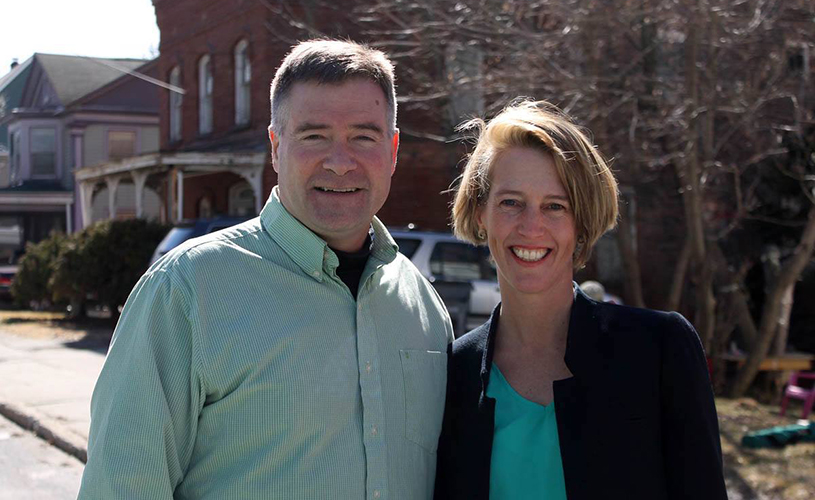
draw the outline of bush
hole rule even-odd
[[[72,310],[81,309],[87,296],[94,296],[100,304],[107,305],[115,315],[119,305],[124,304],[130,292],[140,277],[148,268],[150,259],[156,247],[170,228],[162,224],[142,219],[101,221],[72,236],[69,242],[65,244],[56,261],[50,286],[55,298],[70,300],[73,306]]]
[[[49,285],[49,281],[52,275],[57,258],[65,242],[69,238],[61,233],[53,232],[48,238],[37,243],[28,243],[24,254],[18,262],[18,270],[11,286],[11,293],[16,304],[23,307],[41,308],[47,306],[53,298]]]

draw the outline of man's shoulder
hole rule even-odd
[[[254,252],[258,251],[271,240],[264,232],[259,218],[255,217],[242,223],[201,236],[187,240],[171,250],[153,265],[147,272],[154,272],[161,271],[171,273],[177,273],[226,262],[237,253]]]

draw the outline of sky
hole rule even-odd
[[[58,54],[118,58],[152,58],[158,56],[159,34],[152,0],[17,0],[3,3],[2,12],[3,23],[0,29],[0,77],[8,72],[13,58],[22,63],[36,52]]]

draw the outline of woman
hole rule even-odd
[[[579,128],[553,106],[543,102],[522,102],[511,105],[487,124],[480,121],[470,122],[481,129],[478,143],[465,168],[452,211],[456,236],[479,245],[487,244],[498,270],[502,300],[489,321],[456,341],[453,346],[444,426],[439,446],[436,499],[643,499],[726,499],[717,418],[703,350],[695,330],[681,315],[600,303],[588,298],[573,282],[574,271],[584,265],[595,242],[616,223],[618,198],[617,184],[607,164]]]

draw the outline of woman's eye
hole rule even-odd
[[[501,200],[499,203],[500,206],[507,207],[515,207],[519,205],[520,204],[516,201],[518,200],[506,199],[508,200]]]
[[[557,203],[552,203],[549,205],[549,209],[558,211],[562,210],[566,210],[566,208],[564,205]]]

